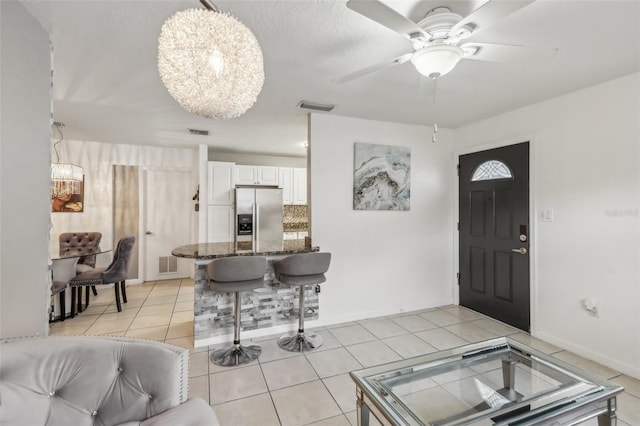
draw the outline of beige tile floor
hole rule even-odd
[[[494,337],[506,335],[625,387],[625,392],[618,397],[619,426],[640,426],[640,380],[623,375],[616,371],[534,338],[520,331],[461,307],[451,306],[341,324],[315,329],[324,339],[324,344],[314,352],[303,354],[287,352],[276,346],[276,335],[254,339],[263,349],[258,361],[242,367],[218,367],[207,359],[214,347],[193,349],[193,280],[186,279],[152,282],[127,287],[128,303],[124,304],[122,312],[117,313],[112,288],[98,287],[98,297],[92,297],[89,308],[73,319],[51,324],[50,335],[109,335],[128,336],[156,340],[191,348],[190,379],[190,394],[210,401],[223,426],[278,425],[356,425],[355,387],[347,372],[360,368],[428,353]],[[585,424],[596,425],[595,420]]]

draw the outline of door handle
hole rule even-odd
[[[145,234],[148,235],[152,235],[152,232],[150,231],[146,231]]]
[[[520,254],[523,255],[527,254],[527,249],[524,247],[520,247],[522,248],[512,249],[512,252],[515,252]]]
[[[261,251],[259,250],[260,240],[260,204],[256,204],[256,222],[254,230],[254,233],[256,240],[255,246],[253,248],[254,251]]]

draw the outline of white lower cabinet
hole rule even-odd
[[[208,235],[207,242],[234,242],[234,210],[233,206],[221,205],[209,205],[207,213],[207,220],[208,224],[207,229]]]

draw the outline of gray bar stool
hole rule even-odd
[[[273,267],[275,274],[277,280],[286,285],[293,286],[299,286],[299,323],[298,332],[293,335],[287,335],[281,336],[278,340],[278,345],[283,349],[294,352],[303,352],[312,350],[322,345],[323,341],[321,336],[313,334],[311,335],[305,335],[304,330],[304,287],[307,285],[313,285],[322,283],[326,281],[324,273],[328,270],[331,258],[331,253],[317,252],[290,255],[274,263]]]
[[[239,256],[216,259],[207,264],[207,271],[210,281],[210,285],[213,290],[219,292],[235,292],[234,319],[234,341],[231,347],[217,350],[212,353],[210,358],[213,363],[220,366],[235,366],[250,362],[258,358],[262,350],[259,345],[244,346],[240,344],[241,305],[240,292],[262,287],[267,267],[266,257],[254,256]]]

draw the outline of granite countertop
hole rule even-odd
[[[305,247],[305,240],[286,240],[281,243],[276,243],[271,246],[267,243],[261,243],[261,251],[252,251],[250,247],[246,249],[239,243],[204,243],[181,246],[173,249],[172,255],[183,258],[202,259],[211,259],[236,256],[256,256],[285,255],[318,251],[318,248],[310,247]]]

